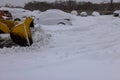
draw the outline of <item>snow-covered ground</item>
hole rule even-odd
[[[40,24],[41,28],[37,27],[40,29],[42,28],[43,31],[37,31],[34,35],[35,43],[30,47],[20,47],[4,48],[0,49],[0,80],[120,80],[120,18],[111,16],[92,16],[84,17],[76,16],[71,16],[73,17],[72,19],[73,25],[41,25]]]

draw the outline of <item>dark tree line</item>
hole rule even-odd
[[[37,10],[44,11],[48,9],[59,9],[63,10],[67,12],[71,12],[73,10],[77,10],[78,12],[85,11],[90,12],[94,11],[105,12],[112,12],[112,11],[120,9],[120,3],[113,3],[113,0],[110,1],[112,2],[108,3],[103,3],[97,4],[89,2],[78,2],[74,0],[69,0],[65,1],[61,0],[56,0],[55,2],[51,3],[45,2],[41,2],[35,1],[29,2],[26,4],[25,4],[24,8],[30,10]]]

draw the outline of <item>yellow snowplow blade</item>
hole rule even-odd
[[[31,33],[30,28],[30,24],[32,20],[33,19],[29,17],[25,19],[25,21],[14,26],[11,30],[10,34],[11,38],[13,41],[14,42],[17,44],[21,45],[22,46],[30,46],[33,42]]]
[[[6,24],[10,31],[14,26],[14,23],[16,22],[9,20],[7,20],[0,18],[0,22],[4,23],[5,24]]]
[[[30,25],[33,20],[32,18],[28,17],[22,22],[16,23],[17,22],[3,19],[0,18],[0,32],[3,33],[10,33],[10,36],[14,43],[15,42],[17,44],[19,44],[21,46],[28,46],[32,45],[33,42],[30,28]]]
[[[10,31],[6,24],[5,24],[1,22],[0,23],[0,32],[3,33],[10,33]]]

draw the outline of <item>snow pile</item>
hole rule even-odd
[[[119,17],[120,15],[120,10],[115,10],[113,13],[114,18],[115,17]]]
[[[96,11],[95,10],[92,14],[92,16],[100,16],[100,13]]]
[[[31,14],[40,14],[42,12],[39,10],[35,10],[31,12],[33,13]]]
[[[74,10],[72,11],[71,12],[72,15],[76,15],[77,17],[78,13],[76,10]]]
[[[31,13],[31,11],[20,8],[11,8],[5,7],[1,7],[0,10],[8,10],[12,15],[14,20],[15,19],[17,18],[22,19],[30,15]]]
[[[88,15],[87,12],[82,12],[81,11],[80,16],[85,17]]]
[[[49,34],[42,30],[41,26],[40,25],[36,25],[37,27],[36,26],[32,32],[33,39],[33,43],[32,47],[38,47],[42,46],[46,44],[47,45],[48,44],[51,37],[51,34]],[[38,46],[38,44],[39,44],[39,45]]]
[[[51,25],[55,25],[61,23],[67,24],[71,24],[71,15],[70,14],[58,9],[51,9],[49,10],[48,10],[44,12],[41,12],[38,16],[39,18],[40,19],[35,22],[38,24]]]
[[[52,18],[56,18],[61,19],[62,18],[66,18],[70,17],[70,14],[58,9],[50,9],[46,11],[41,13],[40,16],[40,17],[44,19],[44,18],[48,17],[49,19],[49,17]],[[48,16],[48,14],[49,14],[49,15]],[[59,16],[58,17],[58,15],[59,15]],[[53,17],[51,17],[51,16],[52,16]]]

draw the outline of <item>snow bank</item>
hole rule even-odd
[[[48,44],[51,37],[51,34],[49,34],[42,29],[40,25],[36,25],[34,30],[33,31],[32,35],[33,37],[33,43],[32,47],[38,47],[42,46],[46,44],[47,45]],[[37,26],[37,27],[36,28],[36,26]],[[39,45],[38,46],[38,44],[39,44]]]
[[[81,11],[80,16],[85,17],[88,15],[87,12],[82,12]]]
[[[13,18],[14,19],[18,18],[24,20],[22,19],[26,17],[29,16],[29,14],[33,13],[31,11],[20,8],[11,8],[5,7],[1,7],[0,10],[7,10],[12,14]]]
[[[92,16],[100,16],[100,13],[96,11],[95,10],[92,14]]]
[[[71,12],[72,15],[76,15],[77,17],[78,13],[76,10],[74,10],[72,11]]]

